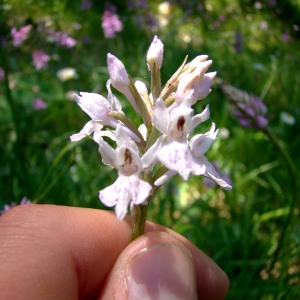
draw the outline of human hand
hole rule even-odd
[[[123,221],[118,221],[113,213],[106,211],[69,207],[31,204],[16,207],[8,211],[0,217],[0,299],[36,300],[47,299],[63,300],[74,299],[115,299],[119,300],[132,299],[161,299],[165,300],[174,299],[196,299],[196,293],[199,299],[224,299],[228,289],[228,279],[224,272],[208,257],[184,237],[167,228],[150,222],[146,223],[146,233],[130,244],[131,224],[130,216]]]

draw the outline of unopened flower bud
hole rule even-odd
[[[145,96],[143,95],[148,94],[148,91],[146,86],[144,82],[138,80],[136,81],[135,82],[135,86],[141,96]]]
[[[123,86],[127,86],[127,88],[130,84],[130,80],[129,80],[127,72],[124,65],[118,58],[113,55],[109,53],[107,55],[108,72],[110,77],[111,83],[117,90],[119,90],[123,88]]]
[[[206,66],[198,69],[198,67],[193,73],[187,74],[180,80],[176,93],[176,100],[177,104],[181,103],[186,96],[190,96],[193,105],[198,101],[196,100],[201,100],[205,98],[209,94],[211,85],[214,78],[217,72],[212,72],[204,74],[207,68],[210,64],[206,64]],[[200,74],[195,72],[200,70]]]
[[[164,46],[160,39],[159,40],[157,36],[155,36],[151,44],[147,53],[147,63],[149,71],[153,72],[154,64],[156,68],[161,68],[163,57],[163,48]]]
[[[107,57],[108,71],[110,78],[112,86],[125,95],[137,113],[138,111],[139,113],[139,109],[135,99],[131,92],[129,86],[130,88],[131,83],[124,65],[118,58],[113,55],[109,53],[108,52]]]
[[[186,67],[190,67],[188,68],[195,67],[196,67],[201,63],[206,61],[208,57],[208,55],[198,55],[197,57],[193,59],[190,63],[186,64],[185,68]]]

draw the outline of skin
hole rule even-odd
[[[0,217],[0,283],[1,299],[32,299],[53,299],[57,300],[80,299],[127,299],[125,276],[125,271],[133,256],[141,250],[147,247],[159,244],[171,244],[181,249],[190,256],[195,268],[195,277],[199,299],[224,299],[227,293],[229,284],[226,274],[208,257],[184,237],[167,228],[150,222],[146,224],[146,233],[130,244],[131,226],[131,217],[119,222],[113,213],[99,210],[49,205],[39,205],[31,204],[14,207]]]

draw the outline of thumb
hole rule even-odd
[[[100,299],[128,299],[132,300],[139,299],[158,299],[179,299],[192,300],[197,299],[196,282],[196,272],[192,256],[189,250],[177,239],[168,233],[162,232],[150,232],[140,237],[134,241],[122,252],[110,273],[102,290],[102,294]]]

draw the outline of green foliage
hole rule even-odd
[[[299,1],[278,1],[278,5],[266,0],[260,10],[253,1],[206,1],[201,7],[199,1],[173,1],[169,13],[162,14],[158,1],[150,1],[149,11],[160,23],[164,18],[167,23],[152,30],[134,22],[134,16],[141,12],[128,9],[122,1],[114,1],[125,29],[112,39],[105,38],[101,26],[104,2],[95,0],[91,9],[81,11],[81,1],[56,1],[6,0],[1,4],[0,35],[6,40],[0,66],[6,62],[9,72],[11,98],[3,80],[0,87],[0,208],[12,202],[18,203],[25,196],[34,202],[68,205],[106,209],[98,200],[98,191],[113,183],[118,174],[103,165],[95,144],[89,137],[77,143],[70,143],[69,136],[79,131],[89,119],[75,102],[66,98],[67,91],[92,91],[106,96],[107,92],[105,86],[108,76],[106,68],[106,55],[109,51],[122,60],[132,78],[149,82],[150,77],[145,61],[145,55],[154,34],[158,34],[164,44],[164,58],[161,76],[164,84],[180,65],[187,54],[191,59],[200,54],[208,54],[213,61],[210,71],[218,70],[218,76],[227,82],[252,94],[260,96],[268,108],[267,116],[272,130],[279,140],[279,145],[288,152],[296,169],[300,166],[299,147],[300,143],[299,128],[300,107],[299,102],[300,63],[299,23],[281,22],[286,8],[294,7],[293,20],[299,20]],[[222,171],[228,172],[233,184],[233,191],[225,192],[217,187],[206,188],[202,178],[191,176],[188,182],[183,182],[181,178],[175,177],[162,188],[150,206],[149,216],[151,220],[172,228],[188,238],[217,262],[229,276],[231,283],[228,299],[296,299],[299,294],[300,250],[299,199],[293,204],[298,177],[292,178],[279,151],[263,132],[241,127],[231,113],[226,99],[217,86],[213,86],[211,94],[204,100],[197,103],[194,111],[199,112],[209,103],[211,112],[210,120],[201,125],[199,131],[206,132],[214,121],[218,128],[225,128],[230,132],[228,137],[218,139],[208,153],[209,161],[216,161]],[[66,49],[46,40],[48,35],[40,28],[65,32],[78,41],[74,48]],[[10,32],[11,27],[19,28],[27,23],[32,25],[31,33],[21,47],[13,47]],[[35,49],[42,50],[51,56],[48,69],[36,71],[33,67],[31,53]],[[75,68],[79,77],[63,82],[56,77],[57,70],[66,67]],[[137,125],[141,119],[134,114],[124,96],[116,92],[123,105],[124,110]],[[293,126],[282,122],[279,116],[283,110],[292,114],[297,121]],[[39,96],[49,105],[45,110],[35,110],[31,103]],[[243,35],[243,47],[239,52],[235,50],[237,30]],[[76,31],[73,23],[79,23],[82,27]],[[289,40],[283,39],[283,34],[289,34]],[[81,42],[88,37],[89,43]],[[278,15],[277,9],[281,9],[282,14]]]

